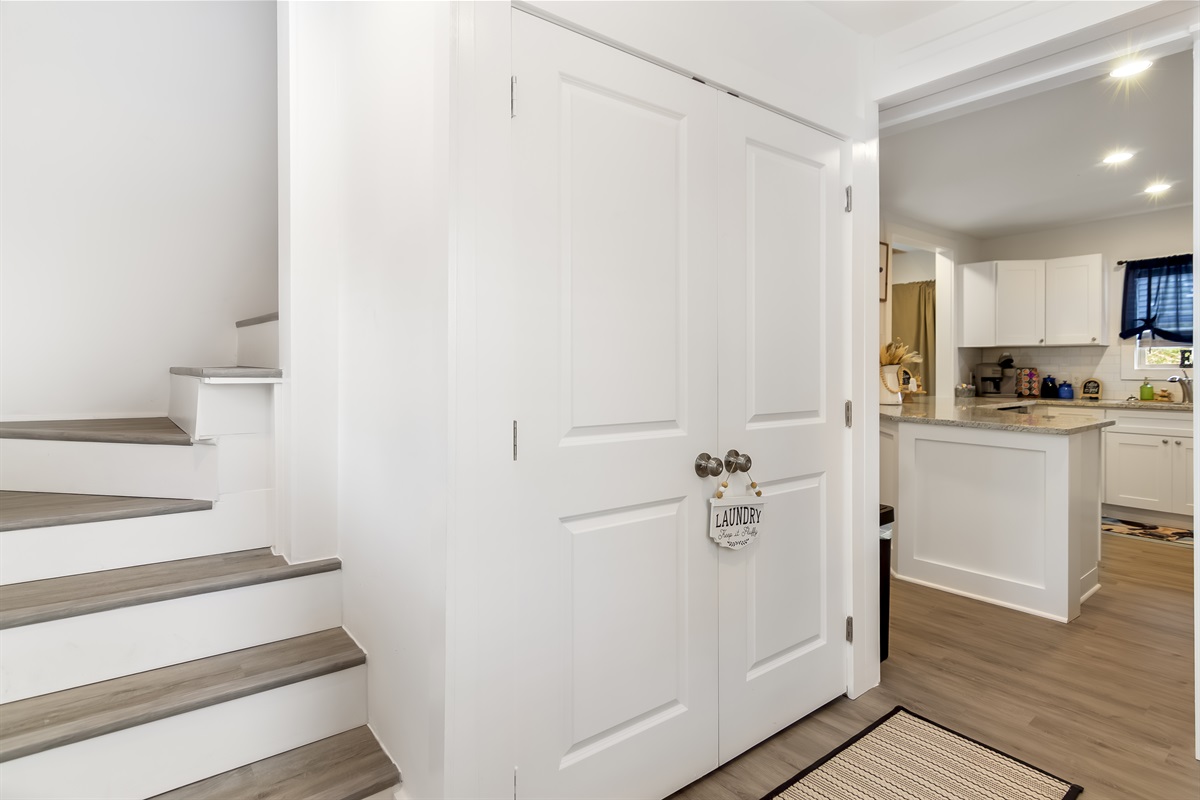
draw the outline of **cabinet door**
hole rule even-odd
[[[1171,446],[1173,465],[1173,500],[1171,512],[1192,516],[1194,512],[1193,494],[1194,456],[1193,439],[1189,437],[1172,438]]]
[[[1107,433],[1105,443],[1106,474],[1105,501],[1110,504],[1168,512],[1172,511],[1173,478],[1173,457],[1171,439],[1154,435],[1115,433]]]
[[[1000,346],[1045,345],[1045,260],[995,262],[995,345]]]
[[[959,273],[959,347],[990,347],[996,345],[996,320],[995,261],[961,265]]]
[[[1045,335],[1046,345],[1107,345],[1105,318],[1105,296],[1102,258],[1099,254],[1047,260],[1045,264],[1046,309]]]

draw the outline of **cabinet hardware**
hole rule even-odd
[[[1168,439],[1162,439],[1162,443],[1165,444],[1167,444],[1168,443]]]
[[[1175,444],[1177,445],[1181,445],[1181,440],[1175,440]]]

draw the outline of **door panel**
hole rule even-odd
[[[996,263],[996,345],[1002,346],[1021,345],[1039,345],[1045,343],[1045,261],[1002,261]]]
[[[1167,449],[1168,443],[1161,436],[1121,433],[1105,433],[1106,481],[1105,501],[1111,504],[1170,512],[1172,487],[1171,463],[1172,453]]]
[[[661,797],[715,768],[717,756],[716,549],[706,535],[706,503],[717,482],[696,477],[693,460],[716,446],[715,169],[716,95],[711,89],[515,10],[513,54],[519,94],[512,126],[514,154],[514,252],[522,273],[518,330],[521,396],[517,472],[523,520],[510,562],[517,601],[516,642],[523,671],[514,678],[520,797],[524,798]]]
[[[844,483],[841,475],[843,374],[842,363],[842,235],[839,141],[729,96],[721,95],[718,126],[718,199],[721,221],[719,272],[721,326],[719,412],[722,452],[731,448],[752,455],[752,474],[768,499],[764,529],[756,541],[742,550],[720,552],[720,760],[724,762],[844,692],[846,647],[843,637],[841,511]],[[744,476],[729,477],[731,492],[741,492]]]

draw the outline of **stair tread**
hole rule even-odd
[[[289,564],[281,557],[272,554],[269,548],[251,550],[164,562],[0,586],[0,630],[118,608],[297,577],[340,569],[340,561],[335,559]]]
[[[239,320],[234,324],[238,328],[247,327],[277,321],[280,319],[278,311],[250,318]]]
[[[365,655],[342,628],[328,630],[53,693],[0,705],[4,725],[0,737],[0,762],[6,761],[336,672],[365,663]]]
[[[170,367],[170,374],[203,378],[252,378],[269,379],[282,377],[282,369],[277,368],[234,366],[219,366],[215,367]]]
[[[145,418],[97,419],[0,422],[0,438],[88,442],[191,446],[191,437],[166,417]]]
[[[228,800],[233,797],[248,800],[295,800],[299,798],[320,798],[324,800],[360,800],[400,783],[399,771],[382,749],[369,728],[362,726],[326,739],[238,768],[157,796],[151,800]]]
[[[208,510],[212,509],[213,501],[36,492],[0,491],[0,532],[5,531],[124,519]]]

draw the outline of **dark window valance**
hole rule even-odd
[[[1120,337],[1126,339],[1146,333],[1167,341],[1191,343],[1193,339],[1193,255],[1186,254],[1126,262],[1122,308]]]

